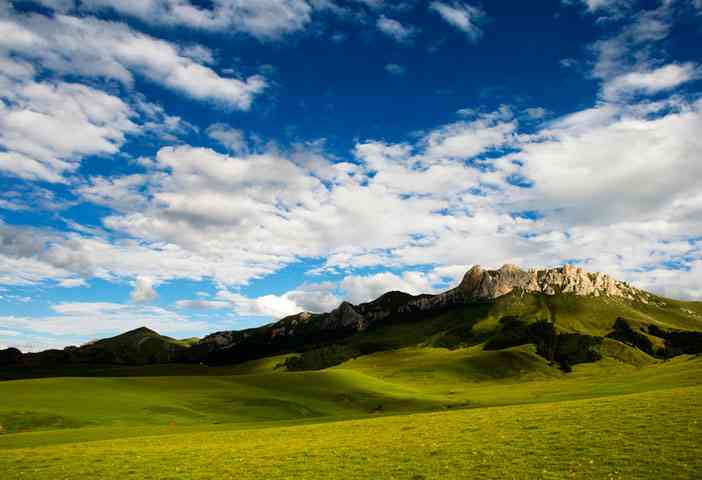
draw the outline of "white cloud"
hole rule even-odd
[[[198,46],[191,46],[181,49],[172,44],[134,31],[122,24],[102,21],[90,17],[82,18],[58,15],[52,18],[41,15],[20,14],[7,11],[0,22],[0,131],[0,171],[24,179],[66,184],[68,175],[77,170],[83,157],[96,155],[106,156],[118,153],[129,135],[158,136],[161,140],[174,141],[176,136],[193,128],[178,117],[168,115],[161,107],[147,101],[139,94],[133,94],[126,100],[84,84],[56,80],[49,74],[94,77],[117,80],[127,88],[132,88],[134,74],[142,75],[169,88],[185,92],[194,98],[215,101],[237,108],[248,109],[255,94],[266,86],[262,77],[253,76],[246,80],[222,77],[210,68],[188,57]],[[40,68],[45,79],[35,80]]]
[[[700,247],[686,241],[701,233],[697,222],[702,208],[695,163],[701,104],[673,97],[665,101],[623,105],[606,103],[550,121],[533,135],[518,134],[519,125],[508,108],[484,114],[472,113],[470,119],[435,128],[411,143],[397,145],[365,139],[354,148],[357,163],[331,162],[316,145],[286,152],[273,149],[235,156],[189,146],[163,148],[154,158],[142,163],[148,170],[133,189],[131,179],[114,178],[104,185],[104,200],[122,206],[104,221],[107,232],[48,235],[47,231],[10,231],[8,241],[0,242],[0,254],[13,259],[5,279],[34,283],[43,278],[103,278],[113,280],[147,275],[160,282],[175,278],[212,279],[228,288],[271,273],[303,257],[324,257],[324,268],[341,272],[364,266],[404,267],[429,264],[451,267],[454,276],[476,262],[493,268],[507,262],[540,267],[578,258],[589,268],[607,271],[628,280],[636,279],[635,271],[696,254]],[[302,290],[249,299],[241,294],[212,301],[228,301],[239,314],[279,317],[303,310],[330,310],[339,297],[332,289],[323,295]],[[420,293],[440,284],[430,277],[407,278],[399,274],[346,283],[357,300],[395,287]],[[530,181],[533,188],[521,188],[511,183],[514,176]],[[531,219],[515,213],[537,209],[541,215]],[[112,200],[140,196],[140,202]],[[498,154],[503,146],[518,153]],[[631,189],[632,182],[647,189]]]
[[[371,301],[377,298],[386,292],[398,290],[407,293],[415,295],[422,293],[430,293],[436,290],[433,286],[430,278],[425,272],[407,271],[399,275],[389,272],[385,272],[369,275],[354,275],[346,276],[342,281],[340,285],[345,294],[344,298],[355,304]]]
[[[541,107],[532,107],[531,108],[527,108],[524,112],[531,118],[537,120],[538,120],[542,119],[547,116],[548,112],[547,110]]]
[[[14,243],[22,246],[23,252],[10,252],[23,263],[32,262],[46,271],[47,278],[70,277],[113,279],[146,276],[161,281],[177,278],[211,278],[225,285],[236,285],[273,272],[301,257],[327,256],[328,267],[391,261],[377,251],[398,249],[411,250],[427,240],[462,231],[462,223],[473,229],[476,224],[465,215],[482,198],[469,192],[485,182],[494,185],[502,181],[493,172],[465,164],[465,159],[507,142],[515,125],[506,109],[490,114],[485,114],[470,122],[460,122],[428,134],[415,147],[368,142],[357,145],[355,152],[361,164],[332,163],[313,147],[283,154],[275,151],[234,157],[187,146],[163,148],[153,160],[141,162],[149,169],[148,174],[107,179],[95,178],[75,191],[84,198],[116,209],[104,221],[107,231],[28,235],[21,229],[7,230]],[[291,302],[307,308],[311,301],[298,294]],[[407,211],[413,212],[413,222],[405,221]],[[30,282],[38,277],[36,273],[21,280]],[[113,231],[120,240],[110,240]]]
[[[682,205],[676,211],[670,209],[678,201],[694,197],[699,191],[698,175],[702,175],[702,167],[697,160],[697,152],[702,151],[702,140],[695,132],[702,131],[702,103],[677,105],[676,103],[642,104],[637,108],[602,106],[557,120],[537,141],[523,145],[522,151],[514,157],[524,162],[523,175],[534,181],[533,208],[558,210],[552,214],[580,223],[609,223],[618,219],[635,220],[667,219],[671,222],[684,215]],[[632,188],[633,185],[646,185],[646,188]],[[663,115],[669,108],[674,110]]]
[[[33,333],[24,329],[23,331],[18,331],[13,335],[13,331],[5,331],[5,334],[0,333],[0,349],[12,347],[17,348],[23,352],[37,352],[53,348],[60,349],[71,343],[81,343],[71,339],[60,339],[57,337]]]
[[[478,7],[465,3],[455,2],[451,3],[432,1],[429,8],[435,11],[448,23],[467,34],[472,41],[477,41],[482,37],[483,33],[481,25],[485,18],[485,12]]]
[[[394,19],[381,15],[378,19],[376,23],[377,28],[386,35],[401,43],[408,42],[418,33],[417,29],[411,26],[407,26]]]
[[[224,291],[220,291],[217,296],[224,299],[229,302],[238,314],[244,316],[257,316],[270,317],[277,320],[300,312],[304,310],[293,300],[285,295],[267,295],[255,298],[249,298],[237,293]]]
[[[154,288],[155,282],[153,278],[146,276],[138,276],[134,282],[134,288],[130,295],[131,300],[136,303],[146,303],[154,300],[158,298],[158,295]]]
[[[48,279],[60,280],[76,276],[60,266],[44,260],[37,252],[41,251],[44,245],[57,240],[61,237],[42,230],[23,227],[21,228],[10,226],[0,220],[0,284],[13,285],[29,285],[41,282]]]
[[[147,179],[145,175],[139,174],[132,174],[119,177],[92,177],[85,183],[78,186],[74,192],[87,201],[97,205],[107,206],[116,211],[125,211],[139,208],[147,205],[142,190],[146,183]]]
[[[516,128],[517,124],[509,110],[503,106],[499,111],[489,114],[482,115],[476,120],[469,122],[459,122],[442,127],[433,131],[425,137],[424,142],[426,146],[426,156],[430,158],[471,158],[483,152],[487,149],[501,146],[509,143]]]
[[[617,76],[604,83],[603,90],[603,95],[605,99],[614,100],[625,96],[637,94],[653,94],[673,89],[700,76],[700,70],[698,66],[692,63],[686,63],[684,64],[669,64],[650,71],[637,71],[625,73]]]
[[[266,80],[258,74],[244,79],[221,76],[211,68],[189,57],[177,45],[134,31],[124,24],[104,21],[89,17],[76,17],[58,14],[51,18],[43,15],[15,14],[0,22],[0,33],[7,30],[7,36],[0,35],[0,53],[4,50],[26,59],[39,62],[42,66],[59,73],[117,80],[127,87],[132,87],[135,74],[141,75],[153,82],[198,100],[212,101],[238,109],[248,110],[255,96],[266,88]]]
[[[59,287],[68,288],[73,288],[78,287],[87,286],[87,282],[81,278],[68,278],[60,281],[58,285]]]
[[[637,274],[634,281],[639,287],[651,290],[667,297],[694,300],[699,301],[702,297],[702,258],[697,258],[687,263],[683,269],[657,268]]]
[[[303,284],[294,290],[286,292],[281,295],[270,294],[253,298],[247,297],[238,293],[225,290],[217,291],[217,298],[231,306],[238,315],[251,316],[259,316],[270,317],[275,320],[291,315],[303,312],[322,313],[331,311],[339,305],[341,301],[334,292],[336,285],[330,282],[313,284]]]
[[[97,10],[112,9],[120,13],[138,18],[148,23],[173,26],[183,26],[197,29],[221,31],[236,31],[246,33],[264,40],[271,40],[303,29],[311,20],[312,8],[309,3],[303,0],[213,0],[211,8],[201,7],[187,0],[132,0],[115,2],[111,0],[81,0],[81,7],[85,10]]]
[[[178,300],[175,305],[179,308],[186,309],[207,310],[226,309],[231,308],[231,304],[227,301],[205,300]]]
[[[385,70],[389,73],[393,75],[404,75],[406,72],[406,67],[398,64],[392,63],[385,65]]]
[[[92,303],[86,302],[77,302],[73,303],[60,303],[53,306],[54,315],[32,317],[0,316],[0,324],[13,328],[28,330],[35,333],[71,337],[71,341],[78,339],[85,341],[96,336],[112,335],[143,326],[147,326],[165,335],[178,336],[201,334],[207,331],[208,325],[204,322],[191,320],[176,313],[159,307],[149,306],[137,306],[105,302]],[[52,339],[47,338],[59,345],[66,345],[67,340],[60,341],[61,337]],[[76,338],[75,332],[80,332],[80,337]]]
[[[237,129],[221,123],[217,123],[209,126],[206,134],[224,146],[231,152],[238,154],[243,154],[248,152],[248,146],[245,134],[243,130]]]
[[[0,105],[0,145],[9,151],[0,152],[0,170],[30,180],[36,179],[52,182],[63,182],[62,174],[76,169],[82,157],[88,155],[104,155],[116,153],[125,140],[125,134],[136,132],[137,126],[132,120],[135,115],[134,111],[120,99],[84,85],[72,83],[30,82],[11,83],[0,95],[8,103]]]
[[[313,283],[303,284],[299,286],[294,290],[286,293],[285,296],[293,301],[300,307],[301,311],[306,311],[315,313],[326,312],[330,311],[335,308],[340,304],[341,300],[335,293],[337,285],[331,282],[325,282],[321,283]]]
[[[595,12],[599,10],[603,10],[622,7],[632,2],[630,0],[563,0],[564,4],[569,4],[577,2],[581,3],[585,5],[588,11]]]
[[[385,0],[353,0],[353,1],[364,4],[373,9],[377,9],[382,7],[385,6]]]
[[[635,71],[645,71],[652,70],[655,63],[651,57],[656,50],[657,44],[668,36],[672,26],[671,11],[668,4],[664,4],[654,10],[642,10],[628,16],[629,21],[625,23],[623,27],[607,38],[595,42],[591,48],[596,57],[592,73],[594,78],[608,80],[620,75]]]
[[[75,205],[76,201],[63,198],[50,189],[39,186],[33,183],[16,182],[16,184],[0,193],[0,209],[4,209],[12,211],[22,211],[26,212],[35,211],[57,212],[68,208]]]
[[[281,260],[244,249],[229,248],[223,243],[213,252],[199,252],[186,249],[175,244],[151,243],[130,239],[110,240],[105,231],[86,229],[78,232],[62,233],[24,227],[12,227],[0,222],[0,284],[19,285],[28,285],[80,276],[84,278],[98,278],[109,281],[145,275],[161,281],[178,278],[198,280],[212,278],[227,284],[240,284],[273,271],[281,266]],[[234,260],[223,261],[226,257]]]

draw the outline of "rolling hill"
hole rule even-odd
[[[28,369],[54,368],[64,368],[71,365],[139,365],[169,363],[185,360],[185,353],[196,340],[178,340],[161,335],[145,326],[116,336],[90,342],[79,347],[71,346],[60,350],[54,349],[36,353],[18,354],[18,349],[7,349],[0,352],[0,365],[11,366]]]
[[[479,347],[485,352],[533,344],[538,355],[566,372],[579,363],[596,361],[609,356],[640,363],[642,357],[668,358],[676,355],[702,353],[702,303],[667,299],[636,288],[602,273],[590,273],[572,266],[526,271],[512,265],[506,265],[497,270],[484,270],[477,266],[470,269],[457,287],[436,295],[411,295],[401,292],[389,292],[370,302],[354,305],[345,301],[332,312],[319,314],[303,312],[257,328],[213,333],[200,340],[178,341],[143,327],[112,338],[100,340],[83,346],[22,355],[10,350],[0,353],[0,361],[24,370],[77,365],[134,365],[176,363],[231,365],[269,357],[283,356],[276,366],[291,371],[324,369],[369,354],[414,346],[442,347],[450,349]]]
[[[200,340],[179,341],[142,328],[78,347],[30,354],[9,350],[1,351],[0,391],[0,469],[6,478],[261,478],[457,478],[695,478],[702,466],[697,450],[701,434],[702,304],[661,298],[600,274],[592,274],[570,267],[530,272],[509,265],[497,270],[471,269],[457,287],[441,294],[416,296],[391,291],[371,302],[355,305],[344,303],[328,314],[301,313],[255,329],[214,333]]]

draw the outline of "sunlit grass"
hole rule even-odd
[[[257,478],[488,478],[492,479],[635,478],[675,479],[696,478],[702,465],[698,450],[702,429],[699,414],[702,410],[702,386],[594,399],[396,416],[351,421],[247,430],[191,432],[178,433],[177,426],[170,435],[22,448],[5,449],[0,456],[0,469],[6,478]]]

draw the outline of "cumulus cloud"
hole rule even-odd
[[[65,302],[52,306],[53,313],[45,316],[31,317],[6,316],[0,317],[0,323],[14,329],[28,330],[34,334],[57,336],[43,338],[59,345],[66,345],[66,339],[85,341],[96,336],[113,335],[146,325],[162,334],[174,336],[182,336],[203,333],[207,328],[207,323],[189,319],[169,310],[153,306],[139,306],[105,302]],[[80,332],[78,337],[75,332]]]
[[[136,131],[137,125],[132,121],[136,113],[119,98],[81,84],[59,82],[55,83],[30,81],[17,83],[5,82],[5,88],[0,95],[7,103],[0,103],[0,145],[8,150],[0,153],[0,170],[25,179],[64,182],[63,173],[75,170],[83,156],[115,154],[125,140],[125,136]]]
[[[386,35],[401,43],[405,43],[411,41],[414,36],[419,32],[415,27],[404,25],[397,20],[381,15],[377,20],[376,25],[379,30]]]
[[[310,21],[313,7],[305,0],[213,0],[209,9],[187,0],[151,0],[115,2],[111,0],[80,0],[80,9],[86,11],[112,10],[124,15],[130,16],[152,24],[171,26],[181,26],[203,30],[243,32],[263,40],[273,40],[290,33],[302,30]],[[74,4],[63,7],[75,8]]]
[[[354,303],[368,302],[387,292],[396,290],[415,295],[422,293],[429,293],[433,291],[432,285],[431,281],[425,273],[421,272],[407,271],[399,275],[389,272],[385,272],[369,275],[354,275],[346,276],[342,281],[340,285],[345,294],[345,298]]]
[[[340,300],[334,292],[336,285],[329,282],[314,284],[302,284],[297,288],[279,295],[270,294],[253,298],[234,292],[226,290],[217,291],[217,298],[226,302],[240,315],[247,316],[257,316],[270,317],[276,320],[284,317],[302,312],[321,313],[331,311],[340,304]]]
[[[170,279],[183,278],[198,280],[210,278],[229,284],[241,284],[274,271],[282,265],[282,260],[243,249],[227,248],[223,243],[218,250],[198,252],[181,247],[175,244],[151,243],[130,238],[115,240],[109,238],[107,232],[97,229],[86,229],[74,224],[75,232],[58,232],[45,229],[11,226],[0,222],[0,284],[17,285],[29,285],[75,277],[98,278],[109,281],[134,278],[143,275],[162,281]],[[227,262],[222,258],[231,258]]]
[[[387,72],[393,75],[404,75],[406,72],[406,67],[398,64],[392,63],[388,64],[386,64],[385,69]]]
[[[92,17],[79,17],[57,14],[52,17],[36,14],[13,14],[0,19],[0,55],[4,51],[28,60],[38,62],[44,67],[59,73],[117,80],[127,87],[132,87],[135,74],[143,76],[153,82],[196,99],[215,102],[237,109],[248,110],[254,98],[266,88],[266,80],[259,75],[252,75],[246,78],[224,77],[205,64],[187,56],[178,45],[135,31],[124,24],[100,20]]]
[[[158,298],[158,295],[154,288],[154,279],[146,276],[138,276],[135,280],[133,289],[130,295],[131,300],[136,303],[148,303]]]
[[[296,302],[285,295],[266,295],[255,298],[250,298],[240,294],[231,292],[221,291],[217,294],[219,298],[224,298],[239,315],[248,316],[256,316],[269,317],[276,320],[304,311]]]
[[[607,81],[603,87],[603,97],[609,100],[615,100],[624,96],[639,94],[653,94],[673,89],[700,76],[700,70],[698,66],[692,63],[687,63],[683,64],[671,64],[665,65],[650,71],[635,71],[622,74],[615,77]]]
[[[209,126],[206,132],[208,136],[215,140],[231,152],[237,154],[243,154],[249,150],[244,130],[233,128],[225,124],[217,123]]]
[[[454,27],[462,31],[474,42],[480,39],[483,35],[483,31],[481,26],[485,19],[486,15],[484,11],[480,8],[466,3],[455,2],[451,3],[436,1],[430,2],[430,9],[436,12],[448,23]]]
[[[182,308],[228,307],[239,314],[278,317],[304,310],[329,311],[345,295],[363,302],[394,287],[414,293],[432,291],[447,280],[415,270],[419,264],[451,269],[453,279],[475,262],[492,268],[506,262],[539,267],[569,260],[656,288],[676,261],[691,266],[700,253],[698,218],[702,212],[697,152],[702,151],[697,132],[702,131],[701,101],[675,95],[654,102],[641,99],[644,95],[669,93],[696,76],[696,64],[651,62],[648,48],[666,37],[670,25],[666,12],[658,10],[639,13],[622,22],[624,27],[593,47],[596,56],[592,76],[604,86],[597,105],[544,122],[541,109],[528,109],[515,116],[506,105],[493,112],[464,108],[461,120],[430,129],[402,143],[363,138],[353,147],[353,163],[326,154],[318,143],[284,150],[271,147],[247,148],[247,133],[222,124],[211,125],[206,134],[227,148],[227,154],[189,144],[162,148],[154,155],[139,161],[145,172],[108,178],[94,177],[72,189],[81,199],[111,208],[100,229],[64,232],[0,225],[0,282],[19,285],[94,277],[112,280],[150,278],[153,284],[178,278],[215,280],[223,293],[209,304],[179,302]],[[347,275],[339,290],[299,288],[287,293],[251,298],[238,293],[235,288],[307,257],[324,258],[322,269]],[[15,30],[12,21],[5,42],[17,49],[46,36],[41,29]],[[676,292],[695,293],[697,269],[691,268]],[[38,156],[37,146],[16,144],[8,155]],[[389,267],[396,273],[354,274],[354,268]],[[35,74],[19,62],[10,69],[18,79]],[[519,121],[525,115],[540,121],[523,134]],[[135,124],[137,105],[125,105],[123,118]],[[113,149],[123,140],[113,134]],[[641,56],[631,54],[637,47],[645,51]]]
[[[122,99],[110,87],[110,93],[89,85],[59,79],[63,77],[93,77],[116,80],[129,90],[133,87],[134,75],[140,75],[164,86],[185,93],[194,98],[215,102],[235,108],[248,109],[255,95],[265,87],[265,80],[257,74],[246,79],[222,77],[205,64],[204,53],[193,55],[198,46],[181,47],[137,32],[123,24],[57,14],[53,17],[36,14],[22,14],[9,10],[0,13],[0,157],[0,172],[24,179],[66,184],[68,175],[77,170],[83,157],[116,155],[130,136],[149,136],[170,141],[193,128],[178,117],[167,114],[161,106],[152,103],[136,92]]]
[[[133,174],[113,178],[94,176],[75,188],[75,193],[85,200],[94,204],[106,206],[117,211],[126,211],[145,206],[146,202],[143,190],[147,180],[146,176],[141,174]]]
[[[423,139],[426,146],[426,156],[430,158],[472,158],[488,149],[497,147],[509,143],[513,132],[516,130],[517,124],[508,108],[503,106],[500,110],[479,116],[476,120],[469,122],[458,122],[436,129]]]
[[[532,107],[524,110],[524,113],[526,113],[528,117],[537,120],[543,119],[548,114],[547,110],[541,107]]]
[[[658,52],[658,44],[668,36],[672,25],[670,4],[665,3],[657,8],[650,10],[643,10],[629,15],[628,19],[621,28],[605,38],[594,42],[591,49],[595,55],[595,62],[592,73],[592,77],[605,81],[630,72],[652,71],[656,62],[651,59],[652,55]]]
[[[49,243],[61,239],[60,235],[42,230],[25,227],[15,227],[7,224],[0,220],[0,284],[11,285],[31,285],[50,279],[61,281],[67,278],[75,277],[75,273],[69,271],[49,261],[40,254]]]
[[[50,189],[32,183],[22,182],[15,182],[16,184],[0,193],[0,209],[21,212],[31,212],[36,211],[57,212],[68,208],[75,205],[75,200],[63,198]]]
[[[354,151],[358,163],[332,162],[317,150],[247,154],[236,157],[189,146],[163,148],[148,164],[149,172],[135,181],[115,178],[103,189],[110,194],[95,200],[122,205],[103,221],[107,228],[129,238],[113,242],[104,234],[61,234],[49,239],[14,228],[3,252],[32,274],[16,280],[31,281],[44,276],[128,278],[144,275],[163,281],[174,278],[213,279],[225,285],[239,285],[268,274],[303,257],[325,257],[324,270],[343,270],[361,267],[404,267],[429,263],[468,267],[472,262],[495,267],[507,262],[540,267],[571,259],[631,279],[634,270],[695,252],[693,244],[683,254],[671,245],[700,233],[693,220],[700,212],[695,155],[702,147],[695,144],[700,125],[700,103],[673,98],[665,102],[643,102],[631,105],[605,104],[552,120],[533,135],[518,134],[518,123],[507,107],[434,129],[410,144],[391,144],[370,140],[359,142]],[[309,309],[313,295],[295,293],[257,299],[237,298],[244,312],[279,316]],[[647,189],[630,189],[631,182],[648,185]],[[538,216],[521,215],[523,211],[538,211]],[[141,201],[118,201],[133,195]],[[339,299],[332,294],[324,307]],[[412,222],[404,221],[411,211]]]
[[[205,300],[179,300],[175,303],[178,308],[186,309],[205,310],[209,310],[226,309],[231,308],[231,304],[227,301]]]
[[[693,206],[673,211],[671,207],[686,199],[694,198],[700,189],[696,177],[702,173],[696,158],[702,144],[695,132],[702,131],[702,103],[698,102],[692,104],[671,102],[624,107],[604,106],[563,118],[553,123],[542,139],[523,145],[522,151],[514,157],[525,163],[521,173],[535,182],[534,207],[538,209],[559,209],[554,214],[567,217],[570,221],[607,223],[619,219],[635,220],[667,218],[669,222],[690,214],[687,210]],[[630,188],[637,185],[647,184],[647,188]],[[697,230],[691,225],[685,225],[688,229]]]
[[[606,11],[619,11],[629,6],[633,3],[632,0],[564,0],[564,3],[568,4],[575,3],[580,3],[585,5],[588,11],[592,13]]]
[[[87,286],[87,282],[81,278],[68,278],[61,280],[58,284],[58,286],[64,288],[71,288]]]

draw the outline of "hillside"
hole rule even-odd
[[[684,302],[663,298],[636,288],[600,273],[589,273],[579,268],[568,266],[551,269],[525,271],[509,264],[497,270],[483,270],[477,266],[470,269],[457,287],[441,294],[412,296],[401,292],[388,292],[372,302],[355,305],[345,302],[333,311],[325,314],[300,313],[262,327],[241,331],[217,332],[206,337],[192,348],[189,354],[210,364],[230,364],[283,353],[301,353],[297,357],[288,359],[284,366],[291,370],[320,369],[363,355],[415,345],[426,345],[453,348],[482,345],[487,351],[531,343],[540,345],[539,354],[566,369],[577,363],[597,360],[612,352],[612,340],[661,358],[684,353],[702,352],[702,303]],[[623,333],[615,328],[615,323],[628,331]]]
[[[535,345],[537,354],[566,372],[574,365],[613,356],[635,362],[641,361],[641,355],[662,359],[682,354],[702,353],[702,303],[667,299],[636,288],[602,273],[592,273],[570,266],[539,270],[522,270],[512,265],[506,265],[497,270],[484,270],[477,266],[468,271],[458,286],[440,294],[411,295],[401,292],[389,292],[370,302],[355,305],[345,302],[331,312],[319,314],[303,312],[257,328],[213,333],[200,340],[178,341],[144,328],[82,346],[23,355],[15,351],[0,352],[0,359],[6,366],[43,367],[79,365],[128,365],[178,363],[229,365],[283,355],[277,366],[291,371],[324,369],[369,354],[414,346],[426,346],[452,349],[474,347],[486,352],[530,344]]]
[[[285,372],[254,360],[236,367],[208,368],[193,376],[154,376],[118,378],[53,378],[0,382],[0,467],[6,478],[164,478],[210,478],[221,475],[242,478],[278,477],[301,478],[444,478],[467,474],[488,478],[694,478],[701,467],[698,451],[702,358],[685,356],[635,367],[611,359],[577,366],[570,375],[553,368],[529,346],[486,352],[474,348],[456,349],[415,347],[367,355],[320,372]],[[651,458],[651,452],[666,453],[660,458]]]
[[[197,342],[175,340],[142,328],[76,348],[32,354],[5,351],[4,357],[22,365],[0,369],[0,440],[0,467],[7,478],[210,478],[223,476],[241,478],[400,478],[404,479],[474,477],[494,479],[521,478],[694,478],[702,465],[697,454],[702,370],[700,304],[665,299],[603,277],[565,268],[546,275],[506,268],[494,271],[471,269],[459,286],[441,294],[416,296],[391,291],[371,302],[358,305],[344,303],[328,314],[298,314],[256,329],[215,333]],[[31,360],[61,356],[68,362],[31,364]]]
[[[63,368],[67,366],[79,364],[96,365],[138,365],[168,363],[183,361],[185,353],[194,342],[190,339],[183,341],[160,335],[156,332],[145,327],[141,327],[113,337],[97,340],[78,347],[71,346],[60,350],[49,350],[36,353],[18,354],[16,349],[10,349],[0,352],[0,365],[24,367],[29,368]]]

